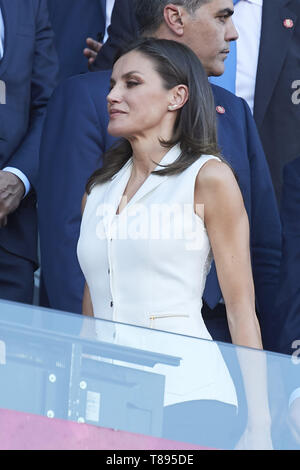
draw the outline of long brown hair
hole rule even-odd
[[[200,61],[191,49],[183,44],[171,40],[148,38],[141,38],[128,46],[116,57],[115,62],[122,56],[132,51],[137,51],[153,61],[156,70],[162,79],[164,87],[169,90],[178,85],[183,84],[189,88],[189,99],[178,113],[174,128],[173,137],[168,141],[161,141],[161,145],[170,148],[180,142],[181,153],[178,159],[167,167],[161,165],[162,169],[152,172],[161,176],[181,173],[203,154],[214,155],[221,158],[217,142],[216,117],[214,98],[205,72]],[[103,155],[103,166],[92,175],[88,181],[85,191],[89,194],[94,186],[109,181],[124,165],[132,157],[132,146],[126,139],[121,139]]]

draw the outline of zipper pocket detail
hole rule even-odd
[[[168,318],[189,318],[189,315],[185,314],[173,314],[169,313],[171,314],[152,315],[149,317],[150,321],[150,328],[153,328],[153,324],[154,320],[156,320]]]

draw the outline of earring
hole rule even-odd
[[[169,105],[168,108],[169,111],[171,111],[177,108],[177,105]]]

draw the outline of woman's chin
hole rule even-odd
[[[128,139],[132,134],[124,129],[116,126],[111,126],[109,125],[107,130],[109,134],[113,137],[119,138],[123,138]]]
[[[107,130],[110,135],[114,137],[122,137],[124,136],[122,130],[115,127],[111,127],[109,125]]]

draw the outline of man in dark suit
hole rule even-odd
[[[56,84],[58,66],[53,41],[53,34],[49,24],[47,5],[45,0],[0,0],[0,42],[1,46],[0,77],[0,159],[1,163],[0,184],[0,298],[31,303],[33,295],[33,273],[37,266],[37,228],[35,187],[36,189],[38,174],[40,137],[47,103]]]
[[[81,313],[81,307],[84,279],[77,260],[76,249],[81,219],[80,207],[88,177],[102,164],[102,155],[115,140],[107,134],[108,116],[106,110],[106,94],[108,90],[111,71],[100,73],[91,73],[72,77],[58,86],[49,104],[41,146],[41,160],[39,182],[38,201],[42,275],[41,290],[41,305],[67,311]]]
[[[283,166],[300,155],[300,141],[299,137],[300,119],[300,100],[297,96],[297,89],[299,98],[300,80],[300,2],[296,0],[263,0],[262,30],[256,82],[254,110],[254,116],[269,165],[273,182],[278,200],[280,200]]]
[[[300,0],[234,0],[236,3],[234,21],[240,35],[237,46],[238,57],[236,78],[237,82],[236,95],[246,98],[252,110],[268,162],[278,202],[280,202],[283,166],[300,155],[300,140],[298,134],[300,125]],[[225,88],[230,84],[227,77],[223,76],[213,82]]]
[[[95,38],[102,43],[105,34],[106,16],[106,0],[48,0],[48,6],[50,19],[53,30],[55,34],[55,44],[58,54],[60,69],[59,79],[63,79],[77,74],[84,73],[88,71],[87,61],[83,54],[83,50],[85,46],[87,37]]]
[[[283,231],[282,257],[280,275],[280,285],[276,305],[276,320],[272,328],[273,338],[274,350],[287,354],[293,354],[300,362],[300,257],[300,157],[285,166],[283,176],[283,184],[281,214]]]
[[[71,277],[69,267],[77,265],[75,257],[80,224],[80,202],[86,181],[92,170],[92,161],[95,169],[101,163],[100,154],[110,141],[106,131],[107,116],[102,106],[109,86],[109,72],[94,72],[68,81],[60,87],[51,101],[42,143],[41,182],[39,195],[40,223],[42,262],[47,292],[52,307],[81,312],[81,303],[84,279],[78,267]],[[262,329],[267,328],[273,311],[272,301],[277,284],[280,259],[280,221],[268,168],[255,125],[247,104],[219,87],[213,88],[217,108],[219,141],[223,153],[234,168],[238,176],[251,226],[251,246],[255,285]],[[233,9],[232,0],[213,0],[199,3],[196,9],[197,23],[193,22],[194,29],[192,35],[190,27],[193,16],[183,5],[175,5],[159,1],[159,5],[164,5],[160,14],[160,24],[152,34],[163,38],[179,40],[192,47],[201,59],[208,74],[221,74],[224,69],[224,60],[231,41],[238,37],[230,19]],[[221,293],[214,265],[208,277],[205,294],[207,317],[210,321],[209,328],[215,339],[230,340],[224,305],[220,303]],[[158,9],[155,0],[139,1],[137,6],[140,19],[145,17],[143,9],[148,10],[150,3],[156,16]],[[114,14],[118,7],[120,17],[126,18],[126,12],[132,8],[132,1],[116,0]],[[57,158],[53,161],[52,142],[60,135],[55,154]],[[58,111],[63,106],[66,111],[61,121],[57,119]],[[93,100],[85,96],[93,90]],[[57,247],[60,243],[62,247],[58,258]],[[53,201],[50,205],[49,192]],[[53,229],[49,231],[49,221]],[[80,120],[79,115],[86,117]]]

